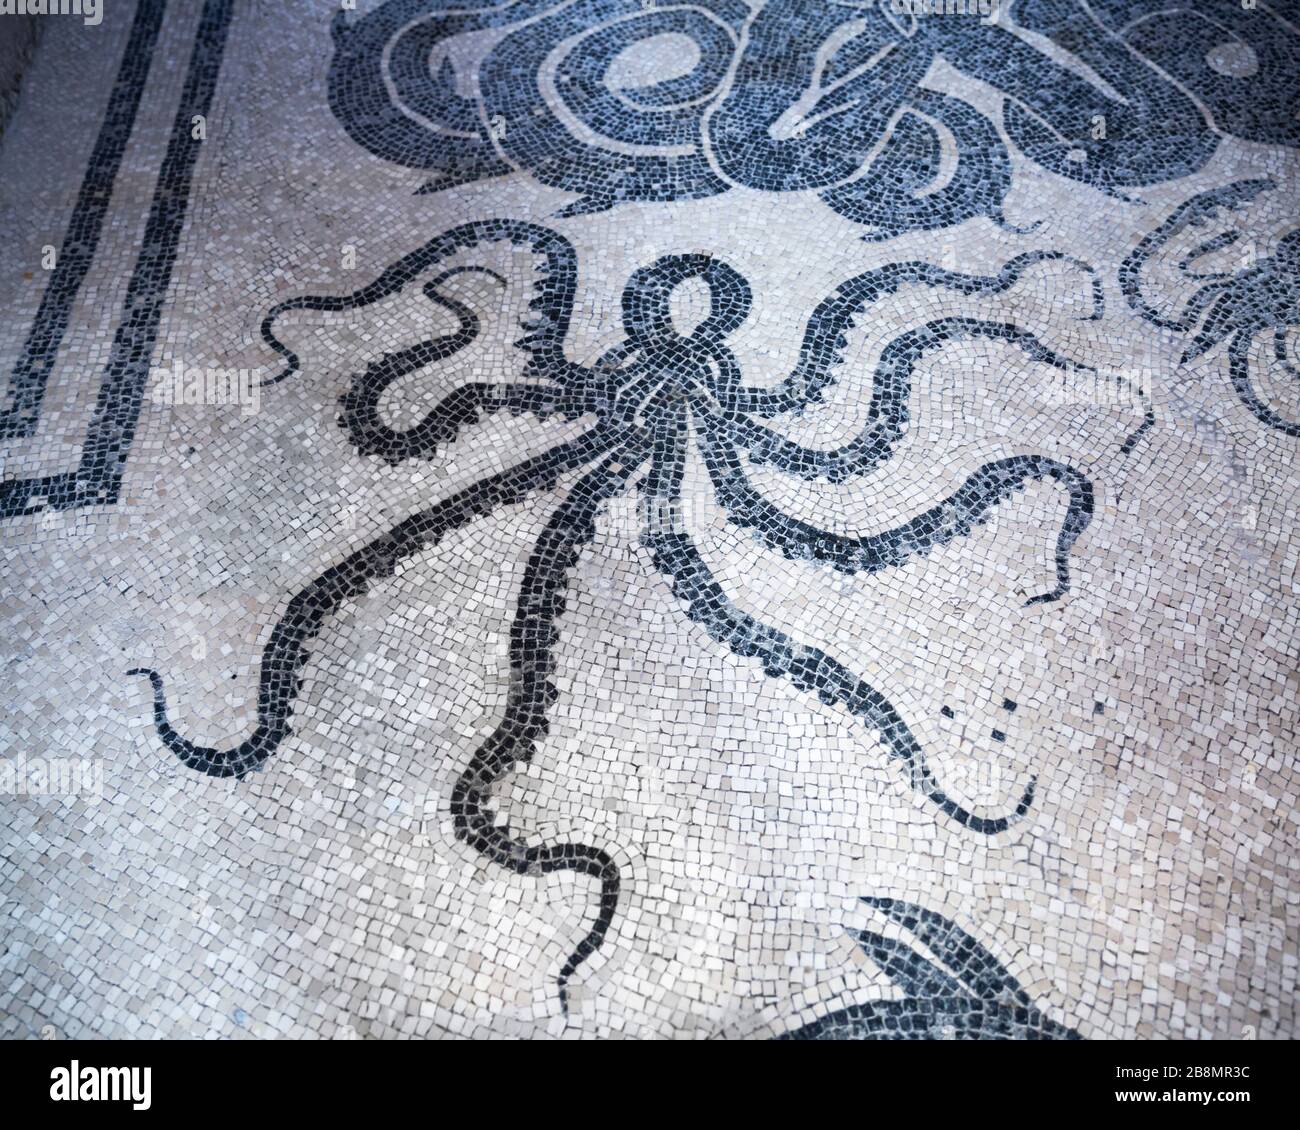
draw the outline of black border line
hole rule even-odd
[[[233,0],[206,0],[195,40],[181,97],[157,180],[141,246],[128,286],[119,321],[77,470],[0,483],[0,519],[47,508],[62,510],[88,505],[115,504],[144,398],[153,352],[189,204],[195,166],[202,141],[191,136],[193,116],[208,115],[217,82],[233,10]],[[84,210],[80,197],[64,245],[85,232],[76,225],[93,223],[95,237],[103,217],[90,206],[107,206],[109,187],[94,166],[102,151],[119,164],[140,100],[140,91],[120,92],[123,75],[142,89],[150,66],[132,52],[153,52],[167,0],[140,0],[118,81],[81,189],[97,194]],[[89,266],[89,256],[84,263],[76,257],[68,275],[52,279],[45,298],[55,286],[74,287],[66,297],[58,292],[48,304],[53,313],[72,301]],[[33,420],[26,432],[4,434],[30,434],[39,415],[40,400],[61,339],[65,318],[56,340],[45,348]],[[28,345],[35,339],[48,302],[44,300]],[[130,124],[124,121],[127,97],[131,98]],[[24,390],[17,388],[21,405]]]
[[[44,292],[21,356],[14,366],[9,393],[12,402],[0,412],[0,438],[27,437],[36,431],[47,385],[81,287],[92,264],[122,159],[132,134],[164,14],[166,0],[140,0],[101,127],[88,162],[73,211],[58,253],[57,264]]]

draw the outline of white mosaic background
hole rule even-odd
[[[639,542],[635,505],[617,500],[577,571],[561,626],[552,728],[532,765],[497,790],[513,828],[606,846],[622,865],[624,894],[608,941],[575,976],[567,1020],[555,1000],[554,974],[592,917],[595,884],[571,874],[521,878],[457,841],[446,808],[451,785],[504,707],[507,633],[523,564],[559,494],[544,494],[452,533],[332,618],[313,649],[289,738],[261,771],[237,783],[187,771],[157,741],[140,664],[165,672],[173,724],[197,741],[222,746],[254,725],[260,648],[291,594],[351,549],[460,486],[583,430],[581,424],[498,417],[466,430],[434,460],[395,467],[357,455],[333,419],[348,377],[381,352],[421,338],[438,312],[414,295],[344,316],[287,316],[279,332],[303,356],[300,374],[265,391],[256,414],[221,406],[145,404],[119,505],[4,522],[4,756],[91,759],[102,767],[103,797],[0,796],[0,1034],[70,1036],[769,1036],[894,989],[845,932],[870,921],[860,896],[889,894],[943,913],[980,939],[1051,1018],[1089,1037],[1294,1037],[1300,890],[1296,883],[1297,441],[1262,428],[1233,397],[1221,351],[1179,370],[1182,341],[1136,320],[1115,285],[1114,266],[1176,205],[1203,188],[1267,173],[1281,186],[1249,212],[1261,241],[1285,231],[1300,165],[1293,154],[1228,139],[1202,172],[1118,202],[1017,160],[1006,214],[1027,236],[980,221],[873,245],[812,195],[733,190],[702,202],[628,205],[575,220],[551,218],[569,197],[520,174],[432,196],[411,195],[425,177],[366,155],[338,128],[322,92],[331,49],[325,4],[252,5],[237,14],[154,363],[277,371],[257,329],[268,307],[296,293],[347,293],[439,231],[485,215],[527,219],[559,230],[578,248],[580,289],[568,354],[588,361],[622,339],[619,297],[630,272],[664,254],[708,250],[750,280],[755,309],[730,342],[749,381],[766,384],[789,372],[807,316],[844,278],[909,257],[985,274],[1026,249],[1054,248],[1096,264],[1106,285],[1106,316],[1088,323],[1088,277],[1062,264],[1042,264],[996,299],[911,287],[871,308],[827,401],[789,429],[820,446],[857,434],[878,351],[902,330],[948,313],[1011,320],[1100,373],[1149,380],[1158,423],[1126,458],[1118,452],[1141,412],[1004,346],[960,341],[926,358],[911,393],[912,423],[895,457],[865,483],[809,484],[758,471],[754,480],[800,518],[849,533],[883,529],[944,497],[983,461],[1021,453],[1051,454],[1090,475],[1098,510],[1071,554],[1072,591],[1059,603],[1024,608],[1024,596],[1050,588],[1062,493],[1043,483],[998,508],[987,527],[885,574],[847,578],[772,554],[717,515],[702,467],[688,468],[691,530],[736,605],[838,656],[889,696],[928,751],[937,777],[978,811],[1004,812],[1036,774],[1036,804],[1012,830],[986,839],[940,819],[855,721],[718,645],[686,617]],[[40,298],[40,245],[57,242],[101,112],[130,15],[112,3],[100,28],[52,22],[0,153],[0,363],[12,367]],[[5,477],[61,467],[80,434],[147,204],[197,13],[169,14],[134,143],[34,441],[5,448]],[[502,309],[483,307],[484,333],[450,364],[401,387],[401,418],[413,419],[459,381],[523,369],[512,341],[533,280],[526,256],[487,256],[512,282]]]

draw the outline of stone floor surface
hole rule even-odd
[[[285,0],[108,0],[46,21],[0,145],[0,542],[5,710],[0,721],[0,1037],[1285,1038],[1297,1035],[1300,385],[1300,6],[1288,0],[1018,0],[1014,3],[766,0]]]

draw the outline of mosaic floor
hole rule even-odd
[[[1017,0],[1013,3],[601,0],[122,1],[43,18],[41,42],[0,145],[0,432],[5,708],[0,735],[0,1035],[209,1037],[1274,1038],[1297,1035],[1297,793],[1300,380],[1300,7],[1291,0]]]

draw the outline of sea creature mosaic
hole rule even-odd
[[[1300,125],[1282,108],[1296,104],[1300,46],[1286,34],[1285,7],[1254,14],[1234,0],[1191,6],[1039,0],[1014,5],[1015,31],[996,18],[992,5],[951,4],[963,18],[929,19],[926,3],[809,3],[776,0],[755,11],[739,0],[663,6],[634,0],[530,1],[474,8],[439,0],[389,0],[358,21],[336,15],[329,104],[351,137],[379,157],[430,172],[424,193],[524,169],[547,184],[579,195],[561,214],[580,214],[624,202],[697,199],[740,186],[779,192],[816,190],[827,205],[881,239],[985,216],[1006,224],[1003,203],[1011,182],[1011,149],[1056,174],[1116,195],[1196,172],[1212,156],[1223,134],[1286,146],[1300,145]],[[937,58],[1004,94],[1000,123],[962,100],[921,86]],[[653,82],[621,84],[617,62],[629,46],[654,38],[668,39],[675,73]],[[458,69],[454,49],[460,39],[489,43],[489,50]],[[955,150],[955,168],[943,168],[944,138]],[[1189,34],[1204,47],[1199,55],[1183,52]],[[1235,50],[1209,54],[1224,42]]]
[[[10,710],[4,729],[0,1032],[8,1036],[1044,1039],[1292,1037],[1296,1021],[1296,502],[1300,14],[1291,3],[692,0],[361,0],[350,3],[135,0],[93,24],[50,16],[1,143],[3,263],[0,549],[17,582],[5,608]]]
[[[511,693],[505,718],[468,765],[450,801],[459,834],[498,864],[525,870],[575,869],[601,880],[597,923],[559,973],[561,995],[579,962],[600,945],[617,905],[620,881],[614,861],[598,847],[568,843],[531,849],[488,813],[486,801],[498,777],[530,758],[556,690],[548,680],[567,579],[609,498],[636,487],[645,502],[644,543],[694,620],[739,655],[757,657],[768,675],[782,677],[857,716],[905,768],[911,783],[947,816],[980,835],[1004,831],[1028,810],[1035,792],[1032,778],[1009,816],[977,816],[943,790],[903,718],[880,692],[833,657],[734,607],[700,556],[682,522],[683,447],[692,421],[720,505],[730,520],[791,559],[827,563],[847,574],[879,572],[969,532],[1033,479],[1060,485],[1067,503],[1055,547],[1056,584],[1027,603],[1058,601],[1069,589],[1069,551],[1093,515],[1093,490],[1085,475],[1064,463],[1038,456],[1016,456],[979,466],[955,492],[894,529],[852,538],[808,524],[770,504],[749,482],[740,452],[802,478],[836,481],[867,474],[890,457],[905,428],[912,371],[926,352],[954,339],[982,336],[1012,343],[1038,361],[1066,371],[1082,369],[1012,324],[968,319],[933,320],[886,345],[874,377],[869,424],[854,440],[837,449],[808,449],[761,422],[820,400],[839,363],[846,332],[877,297],[910,282],[987,295],[1007,290],[1026,267],[1053,255],[1029,253],[987,278],[953,274],[922,263],[893,264],[848,281],[819,305],[805,328],[798,367],[778,383],[748,384],[725,340],[750,313],[748,282],[726,263],[704,256],[670,256],[635,271],[621,297],[626,340],[588,368],[567,360],[564,347],[575,293],[576,255],[566,239],[543,227],[509,221],[472,223],[439,236],[348,297],[311,296],[280,303],[263,322],[263,335],[290,366],[276,381],[295,371],[299,359],[273,336],[275,317],[290,311],[361,309],[419,281],[458,253],[495,240],[526,247],[544,262],[528,335],[514,344],[531,355],[522,382],[461,385],[413,427],[386,426],[377,409],[385,389],[408,373],[449,361],[478,334],[478,319],[469,308],[437,290],[452,272],[442,271],[423,284],[422,293],[457,316],[459,329],[380,358],[350,382],[340,421],[358,451],[394,463],[429,457],[486,413],[594,416],[595,426],[578,438],[485,479],[401,523],[324,572],[291,600],[263,655],[256,731],[231,749],[201,747],[179,735],[168,719],[162,679],[156,671],[140,670],[152,680],[158,734],[186,766],[214,776],[240,776],[260,766],[283,740],[311,638],[340,605],[456,527],[555,484],[562,472],[588,467],[531,551],[511,630]],[[673,290],[691,278],[705,282],[709,314],[687,334],[675,327],[669,301]]]

